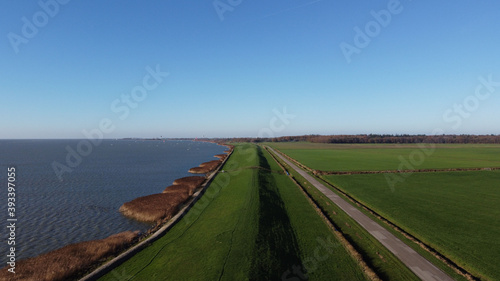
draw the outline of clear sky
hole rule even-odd
[[[375,1],[284,0],[268,1],[233,0],[203,1],[117,1],[43,0],[39,1],[0,1],[0,138],[85,138],[84,130],[99,137],[98,129],[105,138],[126,137],[217,137],[274,136],[308,134],[352,134],[375,133],[402,134],[500,134],[500,35],[500,2],[496,0],[418,1],[403,0]]]

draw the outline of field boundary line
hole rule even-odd
[[[177,214],[173,217],[164,225],[150,236],[104,264],[78,280],[81,281],[93,281],[98,279],[111,271],[151,244],[163,236],[185,216],[194,205],[202,196],[220,170],[232,154],[233,150],[231,149],[227,156],[219,165],[208,177],[199,189],[199,190],[194,193],[192,197]]]
[[[329,188],[322,184],[314,177],[297,167],[293,167],[293,163],[287,160],[285,156],[280,156],[281,152],[277,155],[282,159],[315,187],[350,216],[368,232],[406,265],[415,275],[424,280],[453,280],[450,276],[399,239],[388,230],[377,223],[366,214],[362,212],[346,200],[339,196]]]
[[[284,153],[277,149],[272,148],[274,149],[273,150],[279,153],[298,166],[307,171],[312,173],[316,170],[314,170],[310,168],[305,165],[304,165],[293,158]]]
[[[367,264],[363,257],[349,241],[345,237],[345,236],[340,229],[329,217],[327,217],[323,210],[316,202],[311,196],[304,188],[293,176],[289,174],[287,169],[279,162],[273,154],[269,151],[267,147],[264,147],[266,150],[280,167],[281,167],[292,181],[298,187],[314,209],[336,236],[340,242],[358,264],[361,268],[363,272],[369,279],[373,281],[377,281],[381,280],[374,270]]]
[[[370,171],[328,171],[314,170],[307,168],[315,175],[347,175],[370,174],[376,174],[399,173],[424,173],[447,172],[456,172],[479,171],[487,171],[500,170],[500,167],[485,167],[481,168],[459,168],[437,169],[426,169],[404,170],[392,170]]]
[[[480,280],[479,278],[473,275],[465,269],[461,267],[450,259],[433,248],[406,231],[401,228],[397,225],[381,215],[361,202],[357,200],[339,188],[329,182],[320,176],[314,173],[315,170],[308,168],[309,171],[312,171],[316,178],[334,189],[359,207],[363,209],[375,217],[379,220],[383,222],[388,226],[396,231],[432,255],[436,258],[441,261],[458,274],[464,277],[468,280],[473,281]],[[276,149],[274,149],[278,152],[288,158],[292,158],[291,157]],[[486,170],[486,169],[495,170],[500,170],[500,168],[476,168]],[[294,159],[296,163],[299,161]]]
[[[321,177],[318,177],[321,181],[333,188],[359,207],[363,209],[368,212],[379,220],[399,233],[429,253],[452,269],[458,274],[466,278],[467,280],[474,281],[481,280],[476,277],[466,270],[458,265],[450,259],[422,241],[400,227],[391,221],[365,205],[326,180]]]

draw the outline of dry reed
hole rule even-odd
[[[205,174],[214,170],[215,170],[222,161],[220,160],[214,160],[212,161],[203,163],[198,166],[200,167],[195,167],[190,169],[189,171],[190,173],[199,174]]]
[[[194,192],[195,188],[192,186],[181,184],[177,184],[179,185],[172,185],[167,187],[163,192],[165,194],[176,194],[180,193],[181,194],[185,194],[189,197],[190,195],[191,197]]]
[[[205,177],[201,176],[188,176],[190,177],[185,177],[177,179],[173,182],[173,185],[186,185],[194,187],[195,189],[201,185],[205,180]]]
[[[155,222],[157,223],[161,221],[170,219],[178,210],[179,205],[185,202],[190,196],[186,193],[159,193],[137,198],[122,205],[119,210],[126,216],[133,218],[140,221],[151,222]]]
[[[39,256],[22,260],[16,263],[16,267],[15,274],[8,272],[6,267],[0,270],[0,280],[52,281],[65,280],[72,280],[84,273],[91,267],[106,258],[117,253],[133,243],[138,236],[137,232],[128,231],[112,235],[105,239],[88,241],[69,245],[53,251],[43,254]]]

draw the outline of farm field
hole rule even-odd
[[[371,171],[423,169],[481,168],[488,167],[500,167],[500,145],[488,145],[436,144],[434,150],[430,144],[346,144],[323,144],[300,142],[296,143],[268,143],[269,146],[274,147],[312,169],[324,171]],[[404,165],[401,158],[405,159],[410,165]]]
[[[417,276],[386,248],[353,219],[340,208],[336,205],[332,203],[330,199],[323,194],[298,173],[284,162],[280,160],[280,162],[289,172],[292,177],[301,184],[305,191],[312,199],[335,226],[335,228],[340,230],[341,232],[357,250],[361,254],[363,258],[382,280],[420,280]],[[450,272],[447,273],[456,278],[455,280],[464,280]]]
[[[370,174],[330,175],[321,177],[446,256],[482,280],[500,280],[500,270],[495,261],[500,255],[500,244],[497,238],[500,234],[500,185],[500,171],[442,171],[436,172],[393,174]],[[371,171],[396,170],[400,164],[400,155],[407,159],[412,152],[422,150],[416,145],[357,145],[294,143],[272,143],[268,145],[275,147],[310,168],[329,171]],[[500,167],[500,145],[436,145],[436,149],[415,169],[439,169]],[[401,179],[391,186],[386,178],[397,174]]]
[[[254,145],[236,145],[234,152],[223,168],[226,172],[218,174],[204,195],[193,207],[187,215],[164,236],[120,266],[99,280],[282,280],[303,280],[307,277],[311,280],[367,280],[357,263],[340,244],[329,228],[322,220],[299,189],[282,171],[267,152]],[[310,269],[305,277],[305,269]]]
[[[498,239],[500,232],[500,171],[477,171],[475,172],[458,172],[416,173],[406,178],[404,182],[397,185],[394,191],[389,188],[383,174],[361,175],[337,175],[323,176],[327,180],[402,228],[471,272],[485,280],[500,280],[500,269],[495,261],[500,257],[500,244]]]

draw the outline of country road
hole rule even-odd
[[[272,148],[267,147],[272,151],[281,159],[313,185],[346,213],[356,221],[406,265],[412,271],[422,280],[437,281],[454,280],[430,262],[384,228],[347,202],[317,180],[298,167]]]

